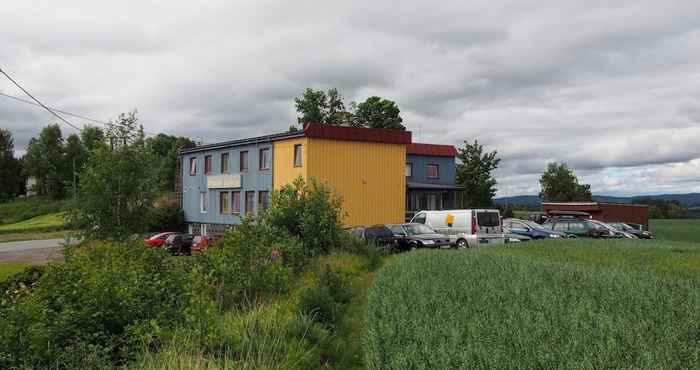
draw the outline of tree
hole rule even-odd
[[[105,143],[105,139],[104,132],[101,128],[93,126],[85,126],[81,132],[81,141],[86,151],[90,152]]]
[[[64,174],[66,183],[70,184],[70,188],[72,189],[74,197],[77,196],[79,178],[79,174],[82,170],[87,160],[87,152],[80,138],[77,134],[72,134],[67,138],[65,147],[64,166],[66,170]]]
[[[159,190],[170,191],[174,190],[175,184],[175,176],[178,150],[190,148],[196,146],[195,142],[186,137],[179,137],[163,134],[160,134],[146,139],[146,145],[150,151],[154,154],[155,158],[154,169],[158,174],[159,186]]]
[[[405,126],[402,125],[402,120],[399,109],[395,102],[375,96],[367,98],[364,102],[357,104],[353,104],[355,108],[353,125],[363,127],[405,130]]]
[[[573,171],[569,169],[566,163],[561,163],[553,162],[548,164],[547,170],[545,171],[540,180],[541,189],[540,198],[544,201],[558,201],[562,202],[581,201],[592,201],[592,196],[589,184],[579,184],[578,180]]]
[[[13,198],[20,194],[24,187],[24,180],[22,176],[22,170],[21,161],[14,157],[14,144],[12,135],[9,130],[4,129],[0,129],[0,200],[5,200]]]
[[[70,221],[81,231],[82,236],[91,239],[125,239],[146,229],[151,218],[152,206],[158,192],[157,186],[158,182],[157,173],[153,170],[154,156],[144,143],[142,130],[137,124],[135,113],[120,115],[115,124],[122,128],[107,131],[107,140],[113,145],[107,146],[98,146],[92,153],[80,177],[81,194],[69,212]]]
[[[465,141],[465,147],[460,149],[457,157],[461,163],[457,165],[456,175],[458,184],[463,188],[461,206],[465,208],[490,207],[493,205],[493,198],[496,192],[495,186],[497,182],[492,175],[492,171],[498,167],[500,160],[497,156],[497,151],[485,153],[482,145],[476,140],[471,144]]]
[[[325,92],[321,90],[314,90],[308,87],[300,97],[295,98],[295,104],[297,112],[301,114],[297,120],[299,125],[302,126],[307,123],[325,123],[328,107],[328,99]]]
[[[32,138],[28,146],[25,158],[26,170],[27,175],[36,179],[36,192],[41,195],[46,195],[55,199],[60,198],[64,195],[66,174],[65,176],[63,137],[60,128],[57,124],[52,124],[42,129],[38,139]]]

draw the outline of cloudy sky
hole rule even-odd
[[[565,0],[509,1],[276,1],[111,1],[63,1],[8,1],[4,1],[0,13],[0,65],[49,106],[107,121],[121,112],[137,109],[147,131],[189,136],[209,142],[283,131],[296,119],[292,100],[306,88],[339,88],[347,103],[376,94],[397,102],[415,141],[454,144],[476,139],[500,154],[503,163],[497,173],[499,195],[536,194],[539,190],[538,180],[548,161],[566,161],[597,194],[624,195],[700,191],[700,2],[686,1],[571,1]],[[0,126],[12,130],[19,154],[44,125],[56,120],[37,108],[0,96]],[[0,93],[22,96],[8,81],[0,78]],[[78,125],[86,122],[66,117]]]

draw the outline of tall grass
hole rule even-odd
[[[650,229],[658,240],[667,240],[691,242],[700,243],[700,219],[655,219],[650,221]]]
[[[22,221],[16,223],[0,225],[0,235],[16,233],[37,232],[44,232],[60,230],[66,228],[67,223],[65,213],[62,212],[58,213],[54,213],[38,216]]]
[[[0,203],[0,225],[5,224],[10,224],[30,219],[39,216],[54,213],[59,213],[67,210],[70,200],[53,200],[42,197],[29,197],[31,198],[20,199],[9,202]]]
[[[366,364],[370,368],[394,369],[413,368],[477,368],[625,369],[640,368],[698,368],[700,361],[700,280],[656,274],[652,269],[624,269],[614,264],[602,265],[579,259],[528,257],[526,253],[515,256],[494,248],[477,251],[422,251],[405,254],[383,269],[371,289],[363,342]],[[560,245],[547,244],[544,248],[558,249]],[[636,248],[619,244],[617,248]],[[535,243],[522,249],[539,246]]]

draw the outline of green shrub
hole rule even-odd
[[[215,300],[225,307],[240,307],[253,303],[262,296],[272,294],[285,292],[289,290],[295,272],[299,271],[305,262],[301,244],[298,240],[282,231],[265,226],[255,225],[245,222],[243,225],[227,232],[214,246],[206,251],[200,260],[203,267],[212,280],[211,292]]]
[[[199,283],[204,277],[188,270],[185,261],[169,258],[163,251],[144,248],[139,245],[128,245],[105,243],[96,243],[72,249],[67,262],[48,265],[30,294],[0,312],[0,368],[24,366],[38,368],[52,367],[71,368],[86,366],[86,359],[98,364],[106,362],[118,365],[132,357],[134,349],[153,344],[171,328],[189,321],[196,322],[197,318],[188,317],[188,312],[193,315],[201,311],[191,306],[203,303],[194,298],[201,296]],[[88,349],[94,356],[84,356]]]
[[[4,307],[15,303],[20,298],[29,294],[37,282],[43,274],[45,270],[44,266],[40,265],[34,265],[25,268],[24,270],[11,276],[3,281],[0,281],[0,310]]]
[[[178,204],[167,203],[151,210],[151,215],[150,217],[148,231],[158,232],[163,230],[174,231],[183,230],[185,221],[183,210],[179,206]]]
[[[305,288],[301,291],[299,301],[299,307],[302,313],[307,315],[316,321],[333,326],[338,322],[344,310],[346,305],[352,297],[352,290],[347,278],[336,272],[331,270],[330,266],[325,265],[313,285]]]
[[[286,185],[279,190],[272,193],[269,208],[259,216],[258,223],[276,229],[284,230],[290,235],[298,237],[303,244],[305,253],[309,256],[325,255],[339,246],[339,239],[342,232],[342,215],[341,199],[335,196],[327,186],[312,179],[307,183],[300,177],[291,184]]]
[[[638,369],[667,369],[698,368],[700,364],[700,288],[700,280],[658,275],[649,271],[623,269],[564,261],[558,262],[504,255],[496,247],[477,251],[420,251],[403,254],[382,269],[370,291],[363,342],[367,368],[470,368],[475,369],[498,368],[579,369],[583,368]],[[544,245],[544,243],[523,247],[522,251]],[[582,244],[577,248],[584,252],[587,247]],[[597,248],[594,241],[588,248]],[[620,242],[618,248],[627,248]]]

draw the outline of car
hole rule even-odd
[[[155,247],[159,247],[163,246],[169,236],[175,234],[179,234],[179,232],[160,232],[162,233],[157,233],[153,235],[149,236],[144,239],[145,244],[151,248]]]
[[[608,222],[606,223],[618,230],[634,235],[640,239],[652,239],[654,238],[652,233],[644,230],[638,227],[636,228],[627,223],[618,221]]]
[[[379,247],[394,247],[398,246],[398,240],[392,231],[385,225],[371,225],[373,226],[361,227],[356,227],[349,230],[353,236],[359,239],[365,240]]]
[[[206,236],[198,235],[193,238],[191,247],[191,251],[201,252],[207,249],[212,244],[213,244],[214,239],[210,236]]]
[[[533,239],[529,237],[524,235],[512,233],[510,232],[505,228],[504,229],[504,235],[505,243],[515,243],[526,242],[531,240]]]
[[[591,221],[568,216],[570,217],[551,217],[542,225],[545,229],[565,233],[571,237],[596,238],[618,238],[623,237],[605,227]]]
[[[504,231],[513,234],[523,235],[533,239],[565,238],[569,236],[565,233],[546,229],[543,226],[532,221],[513,218],[508,218],[502,220]]]
[[[451,247],[452,245],[449,236],[438,233],[433,229],[425,224],[413,223],[386,225],[392,232],[397,241],[399,248],[406,250],[425,247],[433,248],[446,247]]]
[[[176,233],[169,236],[166,240],[164,244],[165,249],[174,255],[191,254],[191,250],[193,242],[194,236],[191,234]]]
[[[425,211],[421,211],[416,214],[410,222],[415,223],[424,224],[429,226],[438,232],[449,236],[452,243],[459,248],[476,247],[481,245],[504,244],[504,239],[499,210],[495,209],[463,209],[461,210]]]
[[[616,235],[622,238],[633,239],[638,239],[635,235],[622,231],[621,231],[602,221],[593,219],[590,221],[602,227],[607,229]]]

